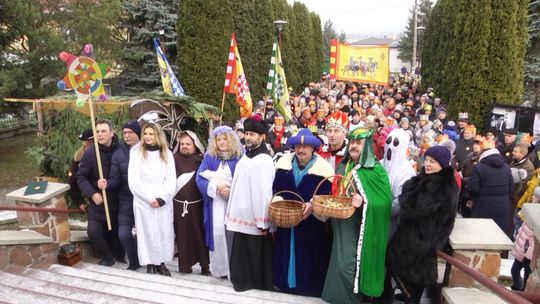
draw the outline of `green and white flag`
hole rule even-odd
[[[289,99],[289,95],[288,88],[282,61],[281,56],[280,50],[277,39],[274,40],[272,53],[270,70],[269,71],[267,87],[268,95],[272,97],[274,103],[274,107],[284,118],[286,122],[292,118],[291,114],[290,109],[287,105]]]

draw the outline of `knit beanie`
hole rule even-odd
[[[131,120],[124,124],[123,129],[127,128],[131,130],[137,135],[140,140],[141,136],[141,129],[140,125],[137,120]]]
[[[424,157],[430,156],[438,162],[440,166],[444,169],[450,166],[449,162],[450,162],[451,155],[449,150],[447,147],[443,146],[433,146],[428,149],[425,153]]]
[[[533,193],[536,198],[540,199],[540,186],[536,187],[535,188]]]

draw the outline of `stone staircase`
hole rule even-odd
[[[140,268],[137,272],[125,270],[127,265],[118,263],[111,267],[100,266],[96,264],[85,262],[81,262],[72,267],[68,267],[56,264],[38,266],[34,268],[11,266],[7,272],[0,272],[0,303],[136,303],[310,303],[325,303],[321,299],[309,297],[298,296],[275,292],[255,290],[243,292],[235,292],[230,281],[196,274],[182,274],[176,271],[178,266],[176,262],[172,262],[167,265],[171,271],[172,277],[146,274],[146,268]],[[193,273],[198,273],[196,268]]]

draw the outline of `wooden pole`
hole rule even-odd
[[[222,123],[222,120],[224,108],[224,103],[226,95],[225,91],[223,94],[221,106],[221,111],[219,124],[221,127]]]
[[[42,107],[41,100],[37,100],[39,101],[35,102],[35,108],[37,120],[38,128],[38,136],[42,136],[44,133],[43,113],[43,109]]]
[[[88,103],[91,121],[92,128],[94,136],[93,137],[96,156],[98,169],[99,173],[99,178],[103,180],[103,173],[100,155],[99,150],[99,144],[97,138],[95,119],[92,100],[91,95],[89,95]],[[107,197],[105,188],[104,190],[103,188],[102,193],[104,206],[108,230],[111,231],[112,229],[109,212]]]

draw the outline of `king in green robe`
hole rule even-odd
[[[361,303],[364,296],[377,297],[382,294],[384,287],[386,250],[391,212],[392,194],[388,174],[381,164],[376,160],[373,148],[372,130],[361,128],[357,128],[348,134],[349,143],[348,154],[339,165],[336,173],[345,176],[344,182],[350,180],[356,187],[356,191],[363,197],[363,204],[361,208],[357,208],[354,214],[348,219],[331,219],[333,234],[333,241],[331,257],[323,291],[322,299],[330,303]],[[361,149],[361,153],[352,153],[355,149]]]

